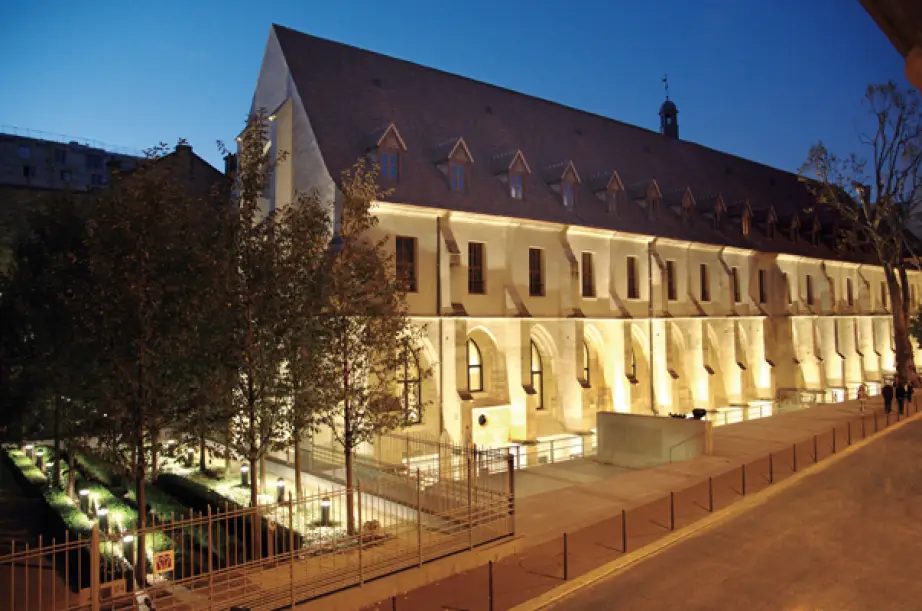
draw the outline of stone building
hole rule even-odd
[[[410,427],[418,435],[493,446],[558,438],[591,431],[598,410],[662,413],[768,405],[793,391],[835,401],[854,393],[861,382],[878,383],[895,365],[883,274],[863,253],[839,253],[836,248],[837,220],[821,212],[807,212],[811,199],[795,175],[679,139],[677,106],[667,98],[660,109],[660,133],[447,73],[274,26],[270,34],[252,104],[271,113],[271,145],[290,154],[276,171],[269,199],[275,208],[288,204],[295,192],[316,189],[335,202],[339,173],[363,156],[381,165],[381,181],[393,194],[376,205],[380,231],[392,236],[397,265],[412,282],[408,305],[427,336],[422,357],[435,368],[421,390],[411,376],[408,382],[427,405]]]

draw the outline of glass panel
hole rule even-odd
[[[537,348],[533,341],[531,343],[531,371],[534,373],[540,373],[542,370],[541,358]]]
[[[481,357],[479,349],[477,345],[473,340],[468,340],[468,366],[477,366],[481,365]]]
[[[482,369],[478,366],[469,368],[469,391],[473,392],[482,390]]]

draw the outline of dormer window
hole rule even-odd
[[[743,236],[747,239],[750,237],[751,225],[751,216],[747,209],[745,210],[742,216],[741,221],[741,228]]]
[[[524,199],[524,175],[520,172],[510,172],[509,177],[509,181],[510,197],[520,200]]]
[[[379,161],[380,167],[380,174],[382,178],[389,180],[395,181],[398,179],[399,169],[399,160],[397,150],[393,149],[385,149],[380,151]]]
[[[464,192],[468,190],[471,178],[470,171],[474,160],[463,138],[453,138],[437,146],[434,152],[435,161],[439,169],[447,179],[450,190]]]
[[[581,180],[572,162],[566,162],[553,165],[544,169],[544,176],[547,183],[553,191],[557,193],[563,206],[568,210],[572,210],[575,205],[577,197],[577,185],[580,185]]]
[[[400,171],[400,155],[407,150],[406,146],[396,126],[392,123],[373,133],[369,145],[369,156],[371,161],[377,163],[379,171],[379,178],[393,183],[399,179]]]
[[[561,185],[561,197],[564,206],[569,209],[573,208],[575,204],[575,192],[574,183],[565,180]]]
[[[450,179],[451,189],[457,191],[462,191],[466,190],[467,180],[465,165],[457,162],[450,162]]]

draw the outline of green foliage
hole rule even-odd
[[[37,486],[44,486],[47,482],[47,478],[35,464],[23,451],[12,449],[7,449],[8,454],[14,464],[22,473],[29,482]]]

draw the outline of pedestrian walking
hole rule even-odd
[[[906,386],[902,380],[896,381],[895,396],[897,402],[898,410],[898,414],[901,415],[904,413],[904,409],[906,398]]]
[[[859,387],[857,393],[857,397],[859,401],[860,408],[860,412],[864,413],[867,400],[868,394],[866,385],[862,383]]]
[[[894,395],[894,388],[888,381],[883,387],[881,393],[883,398],[884,406],[885,413],[889,414],[892,410],[892,403]]]

